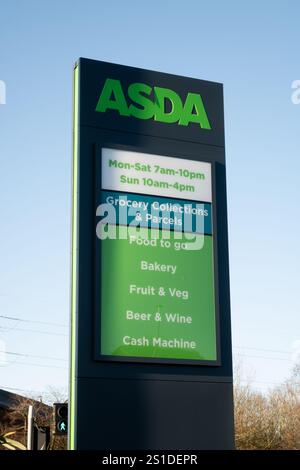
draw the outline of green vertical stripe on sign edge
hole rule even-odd
[[[76,346],[77,340],[76,336],[77,312],[77,279],[78,227],[78,132],[79,134],[78,123],[79,94],[78,85],[78,64],[74,67],[73,90],[73,152],[72,175],[72,234],[71,269],[71,321],[70,344],[71,351],[70,356],[70,372],[69,395],[69,439],[68,446],[70,450],[75,450],[76,443],[75,440],[75,408],[76,400],[75,385],[76,355]]]

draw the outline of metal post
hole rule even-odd
[[[31,405],[29,405],[28,409],[27,428],[27,450],[33,450],[33,444],[34,430],[34,426],[33,422],[34,414],[33,406]]]

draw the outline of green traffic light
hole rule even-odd
[[[59,421],[57,425],[57,428],[59,432],[67,432],[67,422],[62,420],[63,421]]]

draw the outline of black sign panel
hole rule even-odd
[[[145,70],[137,68],[90,60],[80,59],[80,93],[82,98],[80,105],[80,124],[105,129],[180,140],[186,140],[206,144],[224,146],[223,99],[223,89],[222,84]],[[128,94],[129,87],[136,83],[146,85],[146,91],[141,91],[146,106],[149,101],[155,102],[155,89],[168,90],[167,92],[161,91],[161,98],[160,102],[166,106],[166,114],[170,113],[171,99],[175,96],[174,108],[183,108],[186,103],[188,95],[200,95],[211,129],[201,128],[198,122],[192,122],[187,125],[178,124],[178,120],[172,123],[156,120],[152,116],[148,119],[139,119],[131,115],[127,116],[122,115],[116,110],[108,108],[106,112],[95,112],[98,102],[107,80],[111,80],[111,95],[112,101],[116,101],[114,91],[122,90],[127,106],[134,103]],[[196,106],[200,104],[197,99],[187,102],[188,113],[197,114]],[[183,113],[175,112],[176,116],[180,117]],[[141,108],[143,106],[137,103],[137,107]]]

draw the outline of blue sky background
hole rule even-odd
[[[72,130],[72,71],[74,62],[81,56],[220,82],[224,82],[229,226],[233,345],[235,356],[241,355],[245,377],[250,376],[255,387],[264,390],[288,377],[292,364],[292,344],[300,339],[299,262],[299,206],[300,188],[299,181],[300,107],[291,102],[291,82],[300,78],[299,50],[300,34],[299,26],[300,4],[296,1],[180,1],[170,0],[145,2],[140,0],[80,1],[32,1],[1,0],[0,77],[7,85],[7,103],[0,107],[0,350],[26,355],[0,354],[0,387],[42,392],[49,386],[68,387],[68,340],[70,265],[70,221]],[[8,320],[1,316],[15,317],[22,320]]]

